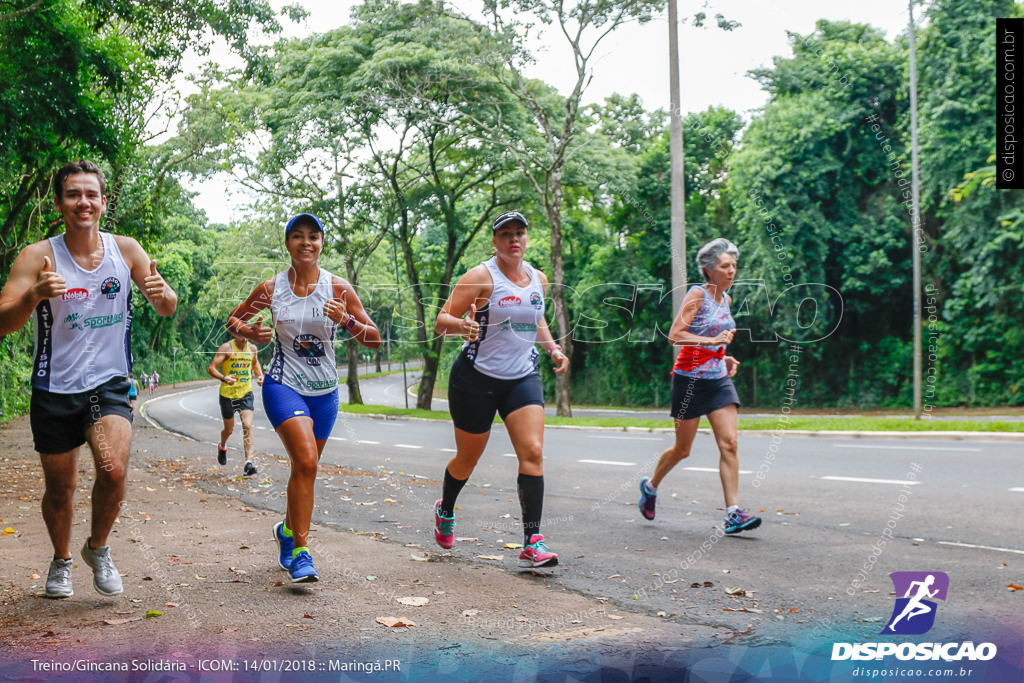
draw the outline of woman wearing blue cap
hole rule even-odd
[[[273,528],[278,545],[280,567],[289,571],[293,582],[318,581],[307,542],[311,521],[318,461],[336,420],[339,404],[337,367],[332,343],[339,326],[345,329],[361,344],[369,348],[378,348],[382,342],[378,330],[366,313],[352,285],[345,280],[319,267],[318,260],[324,245],[324,229],[319,219],[311,214],[301,214],[291,219],[285,230],[285,243],[291,258],[291,267],[257,286],[245,301],[234,310],[228,319],[228,328],[238,336],[260,344],[274,341],[273,355],[266,371],[262,392],[265,411],[291,458],[291,474],[287,489],[287,511],[285,519]],[[273,327],[263,327],[262,316],[252,323],[247,322],[267,306],[272,310]]]
[[[557,565],[557,555],[547,549],[540,528],[543,505],[543,463],[542,458],[544,423],[543,393],[538,370],[538,344],[551,358],[556,373],[566,372],[570,361],[554,340],[544,318],[547,277],[523,259],[528,243],[528,223],[523,215],[512,210],[499,216],[492,225],[495,256],[468,271],[459,281],[437,317],[435,332],[449,336],[461,336],[466,342],[451,369],[449,385],[449,406],[455,429],[457,452],[445,468],[442,498],[435,503],[435,539],[442,548],[451,548],[454,540],[454,513],[456,498],[473,471],[486,446],[495,414],[502,416],[519,461],[518,490],[522,513],[524,547],[519,557],[519,566],[526,568]]]

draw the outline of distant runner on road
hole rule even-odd
[[[227,441],[233,432],[235,411],[239,413],[242,422],[244,455],[245,459],[243,470],[244,475],[248,476],[258,473],[253,461],[253,435],[252,428],[254,409],[254,397],[251,379],[254,375],[259,386],[263,386],[264,374],[257,356],[255,347],[243,338],[232,335],[232,339],[220,346],[208,368],[208,374],[221,382],[219,394],[219,405],[224,424],[218,446],[217,458],[220,465],[227,465]]]
[[[54,176],[54,207],[63,216],[64,233],[26,246],[17,256],[0,297],[0,336],[22,328],[33,314],[36,340],[30,418],[35,447],[40,457],[46,485],[41,508],[54,551],[45,586],[46,597],[65,598],[73,595],[70,543],[79,446],[89,443],[97,473],[92,492],[91,533],[82,547],[82,558],[94,571],[94,589],[105,597],[123,593],[122,579],[113,562],[106,541],[124,498],[131,439],[131,414],[128,377],[131,367],[132,281],[137,285],[159,316],[170,316],[176,309],[177,297],[138,242],[129,237],[99,232],[99,222],[106,210],[105,181],[100,168],[89,160],[64,164]]]

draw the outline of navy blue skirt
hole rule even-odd
[[[700,379],[674,373],[672,377],[671,402],[671,416],[677,420],[698,418],[731,404],[741,405],[735,387],[730,377],[714,379]]]

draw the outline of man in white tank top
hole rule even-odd
[[[46,597],[61,598],[72,596],[71,527],[79,445],[89,443],[96,467],[96,479],[92,492],[91,532],[82,549],[83,560],[94,570],[94,588],[104,596],[123,593],[122,579],[112,561],[106,541],[124,496],[131,437],[131,414],[128,401],[128,373],[131,368],[131,283],[136,284],[159,315],[168,317],[176,310],[177,298],[137,240],[99,231],[99,221],[106,209],[105,184],[101,170],[89,160],[65,164],[54,177],[55,206],[64,219],[65,233],[27,246],[18,254],[0,296],[0,336],[22,329],[34,312],[36,344],[32,380],[31,427],[47,483],[41,507],[54,550],[46,585]]]

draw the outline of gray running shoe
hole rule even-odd
[[[94,570],[94,586],[97,592],[105,596],[120,595],[123,591],[122,579],[110,556],[109,546],[103,546],[96,548],[90,548],[88,539],[82,549],[83,560]]]
[[[45,586],[45,593],[47,598],[59,599],[73,596],[72,577],[72,571],[73,561],[70,559],[63,559],[53,558],[50,564],[47,580]]]

